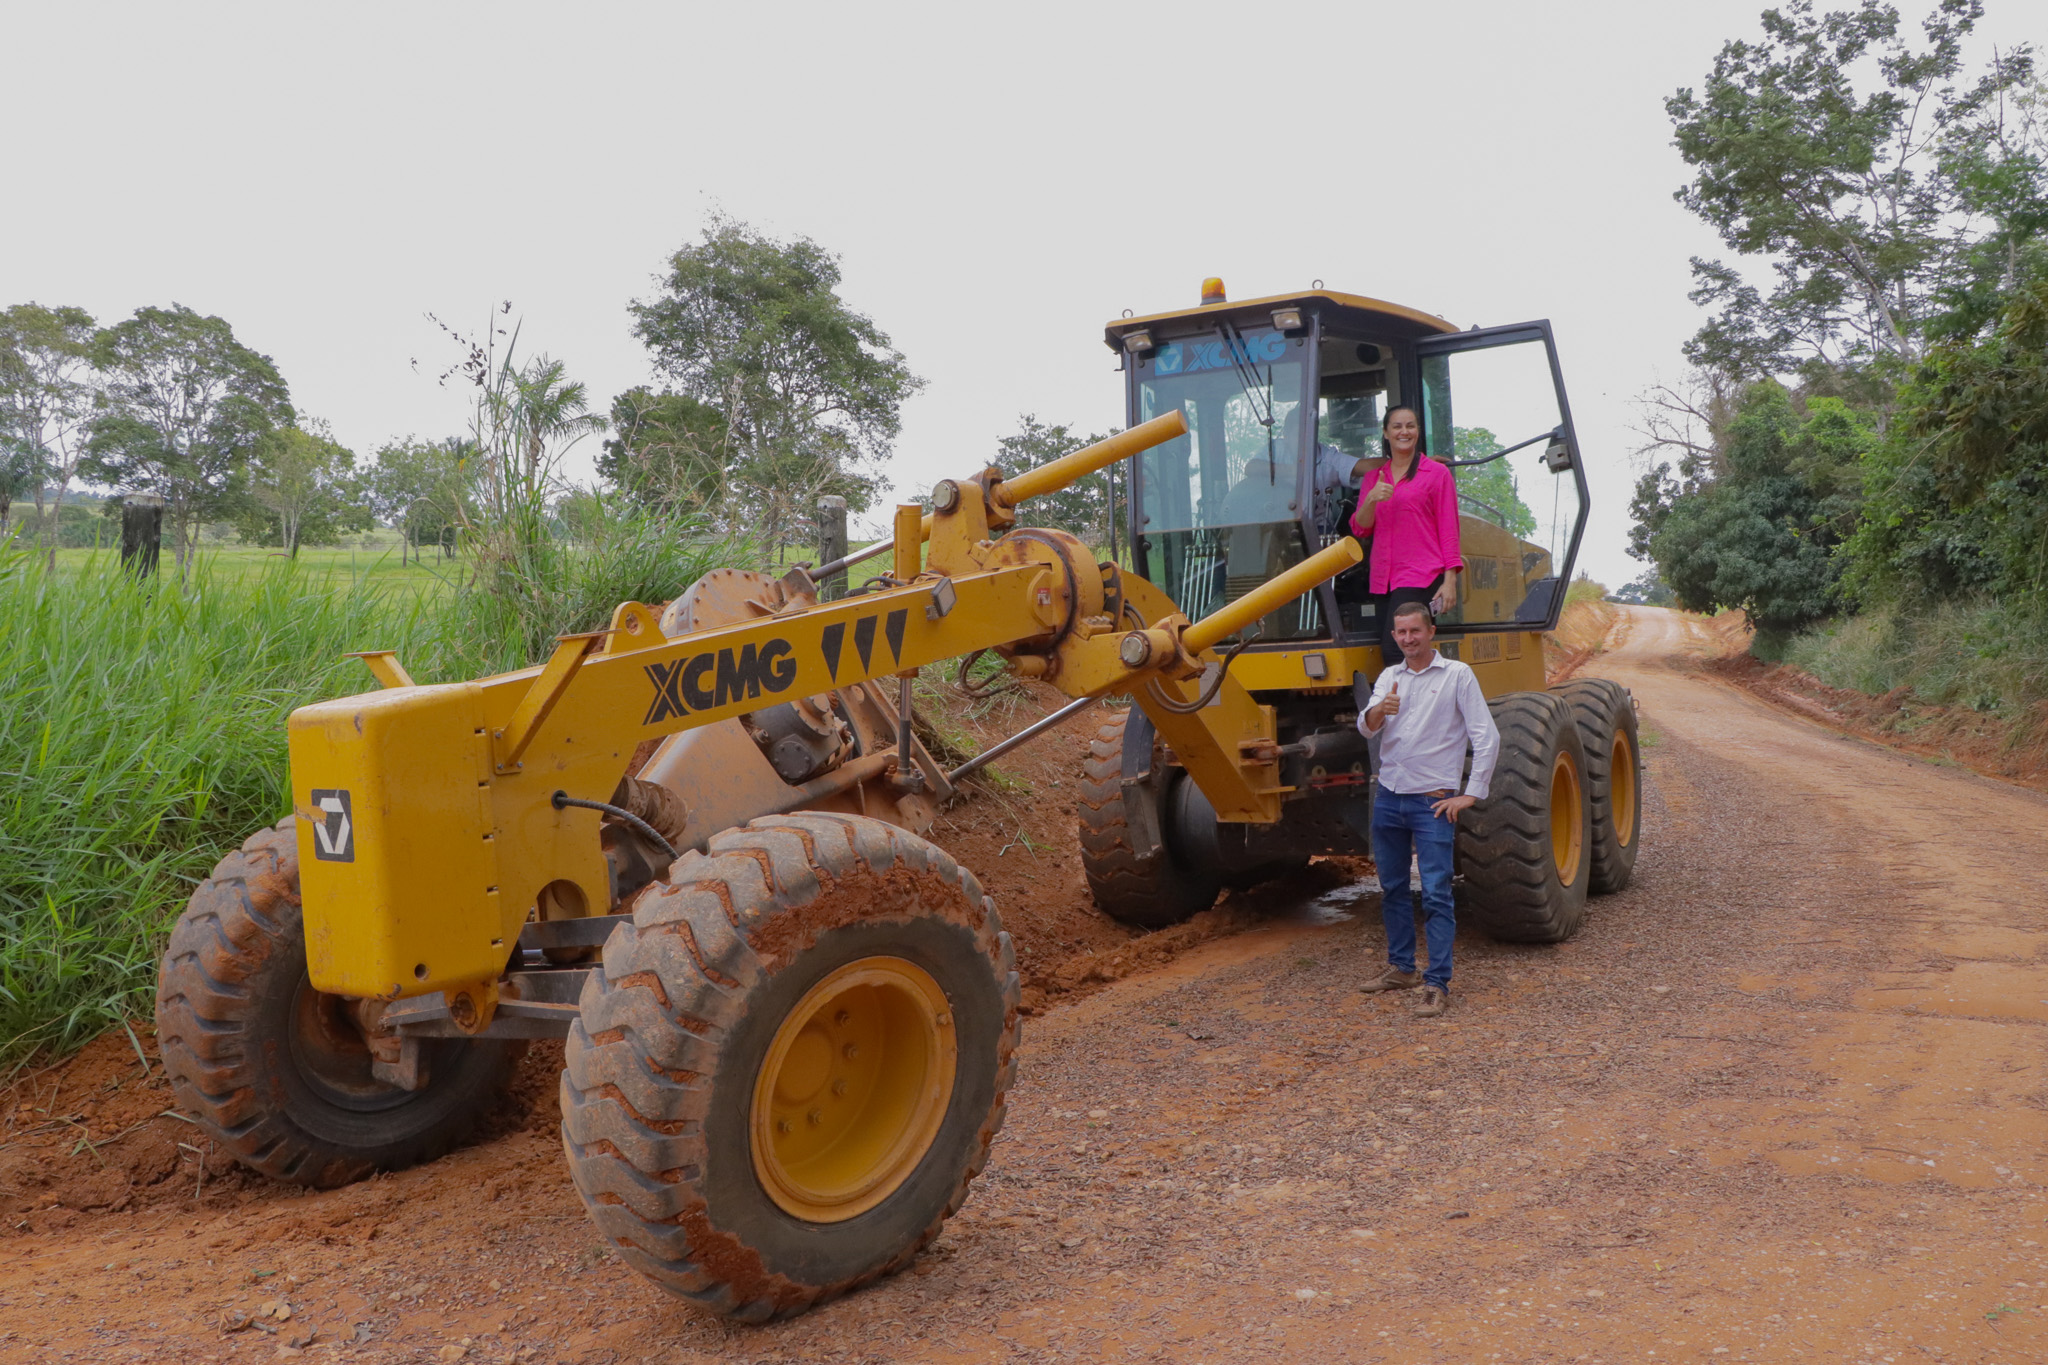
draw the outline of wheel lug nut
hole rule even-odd
[[[806,1116],[809,1126],[816,1127],[822,1125],[823,1117],[822,1112],[816,1109],[811,1109]]]
[[[858,1055],[858,1048],[856,1044],[849,1042],[844,1045],[842,1049],[842,1055],[849,1060],[855,1059]]]
[[[834,1023],[842,1026],[849,1022],[850,1018],[850,1012],[842,1008],[835,1012],[834,1019]]]
[[[848,1084],[844,1078],[834,1080],[831,1084],[831,1091],[834,1096],[842,1096],[847,1092]]]
[[[792,1130],[792,1125],[786,1120],[776,1120],[776,1130],[782,1134],[789,1134]]]

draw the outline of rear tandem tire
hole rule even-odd
[[[1516,692],[1490,702],[1502,744],[1488,798],[1468,810],[1458,824],[1457,854],[1467,893],[1466,913],[1487,936],[1506,942],[1557,943],[1573,937],[1584,920],[1592,861],[1587,848],[1590,807],[1587,795],[1585,752],[1570,708],[1562,697],[1546,692]]]
[[[666,1291],[716,1313],[751,1322],[792,1315],[906,1266],[964,1202],[1003,1121],[1020,1029],[1020,989],[1011,942],[975,877],[928,841],[873,818],[807,812],[763,819],[713,836],[705,853],[688,852],[637,902],[632,921],[614,929],[584,990],[561,1084],[562,1135],[573,1178],[593,1222],[633,1266]]]
[[[242,1163],[268,1176],[323,1188],[436,1158],[466,1137],[503,1087],[522,1043],[433,1039],[425,1043],[429,1082],[411,1093],[374,1080],[367,1048],[339,998],[315,991],[308,980],[294,819],[250,837],[199,885],[175,927],[162,960],[156,1011],[159,1050],[180,1108]]]
[[[1608,679],[1577,679],[1551,689],[1570,705],[1585,750],[1587,783],[1591,810],[1591,894],[1600,895],[1621,891],[1630,881],[1639,850],[1641,814],[1641,773],[1637,717],[1632,699],[1624,687]]]
[[[1136,928],[1153,930],[1179,923],[1214,904],[1222,889],[1221,883],[1202,874],[1185,859],[1175,857],[1163,841],[1171,804],[1161,797],[1168,788],[1155,751],[1152,780],[1126,785],[1124,757],[1126,728],[1134,713],[1128,710],[1103,722],[1091,743],[1080,788],[1078,820],[1083,869],[1095,905],[1113,919]],[[1261,870],[1243,884],[1249,885],[1270,875]],[[1144,810],[1131,809],[1138,802],[1147,804]]]

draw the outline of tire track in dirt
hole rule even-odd
[[[582,1218],[544,1126],[338,1192],[255,1198],[240,1208],[119,1214],[11,1241],[0,1285],[0,1360],[273,1360],[285,1333],[222,1332],[222,1315],[286,1299],[316,1358],[365,1361],[1458,1360],[1552,1361],[2027,1360],[2048,1356],[2048,1073],[2048,916],[2039,871],[2048,848],[2048,799],[1839,737],[1680,665],[1709,642],[1677,614],[1637,608],[1586,671],[1623,680],[1640,697],[1646,737],[1645,848],[1633,886],[1597,902],[1579,939],[1547,950],[1460,939],[1453,1015],[1433,1024],[1353,988],[1384,952],[1370,883],[1328,889],[1267,928],[1211,943],[1031,1022],[1008,1126],[973,1199],[908,1274],[790,1323],[730,1328],[669,1302],[610,1258]]]

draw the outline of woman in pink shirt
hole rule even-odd
[[[1428,456],[1421,446],[1419,419],[1413,408],[1395,406],[1383,418],[1383,447],[1389,460],[1366,479],[1351,526],[1359,537],[1372,536],[1368,589],[1376,595],[1383,661],[1390,667],[1403,659],[1390,631],[1394,609],[1404,601],[1426,602],[1434,617],[1457,600],[1457,576],[1462,570],[1456,489],[1450,467]]]

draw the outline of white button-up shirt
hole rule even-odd
[[[1380,784],[1400,796],[1459,790],[1468,743],[1473,754],[1470,778],[1464,780],[1464,793],[1484,801],[1499,752],[1499,733],[1472,668],[1432,650],[1432,658],[1419,672],[1405,662],[1381,671],[1367,707],[1359,713],[1357,723],[1360,734],[1382,733]],[[1398,684],[1400,708],[1377,732],[1368,723],[1368,712],[1387,698]]]
[[[1342,486],[1355,486],[1359,480],[1356,470],[1359,457],[1327,444],[1318,443],[1315,454],[1313,490],[1319,492]]]

